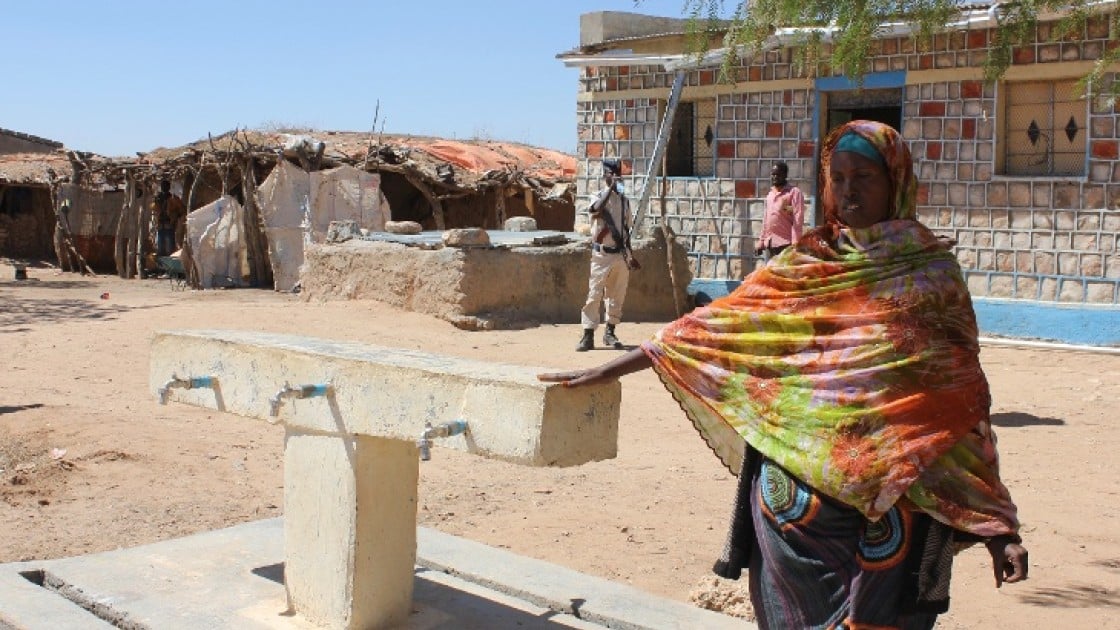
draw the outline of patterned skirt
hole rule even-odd
[[[870,522],[858,511],[821,495],[771,461],[750,449],[742,474],[727,547],[715,567],[715,573],[735,580],[747,568],[752,602],[760,629],[820,628],[825,629],[894,628],[912,630],[932,628],[938,614],[948,609],[948,590],[953,552],[953,531],[923,513],[896,506],[876,522]]]

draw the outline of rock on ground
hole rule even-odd
[[[698,607],[719,612],[731,616],[754,621],[755,617],[749,596],[748,586],[745,576],[740,580],[729,580],[713,575],[709,575],[701,578],[689,594],[689,601]]]
[[[526,217],[520,216],[510,218],[506,220],[503,226],[504,230],[515,232],[528,232],[537,230],[537,223],[535,219],[531,217]]]
[[[387,221],[385,224],[385,231],[389,233],[395,234],[414,235],[422,232],[422,227],[420,223],[412,221]]]
[[[457,228],[445,231],[442,238],[445,245],[451,247],[488,247],[490,244],[489,234],[483,229],[479,228]]]

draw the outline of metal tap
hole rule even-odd
[[[425,423],[425,427],[420,437],[416,443],[421,461],[429,461],[431,457],[432,438],[439,438],[448,437],[461,434],[467,430],[468,426],[466,421],[461,419],[457,419],[452,421],[433,426],[429,421]]]
[[[303,399],[323,396],[327,395],[331,388],[330,382],[323,384],[308,384],[297,386],[292,386],[287,383],[269,400],[270,404],[270,417],[277,417],[283,400],[287,398]]]
[[[159,398],[159,402],[162,406],[167,404],[169,396],[171,390],[176,388],[191,389],[213,386],[213,377],[208,376],[202,377],[195,377],[183,379],[174,375],[157,390]]]

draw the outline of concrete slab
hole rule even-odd
[[[467,433],[439,440],[439,446],[531,466],[569,466],[613,458],[617,451],[617,430],[622,387],[616,382],[584,388],[568,388],[556,383],[541,383],[535,376],[547,368],[506,365],[435,355],[423,352],[294,336],[242,331],[196,330],[157,333],[151,341],[150,385],[154,396],[169,378],[213,377],[213,387],[170,390],[169,400],[270,420],[270,398],[285,385],[332,384],[327,396],[284,400],[277,414],[287,427],[320,434],[362,435],[416,442],[427,421],[436,424],[461,419],[468,423]]]
[[[68,628],[183,629],[306,629],[314,626],[289,612],[283,579],[283,519],[270,519],[156,544],[66,559],[0,565],[0,628],[31,630]],[[441,628],[478,629],[620,628],[625,629],[754,629],[756,625],[651,595],[630,587],[421,527],[412,614],[402,628],[424,630]],[[43,583],[41,587],[23,574]]]
[[[55,630],[110,630],[116,626],[94,616],[77,604],[63,598],[56,592],[45,588],[41,583],[45,577],[41,563],[13,563],[0,566],[0,630],[29,630],[49,627]]]

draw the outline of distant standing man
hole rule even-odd
[[[801,237],[803,226],[805,205],[803,193],[799,188],[788,183],[788,165],[784,162],[776,162],[771,170],[770,177],[772,186],[766,198],[763,229],[756,246],[755,255],[760,255],[765,251],[769,257],[775,256]]]
[[[629,231],[631,222],[630,204],[621,188],[621,163],[616,159],[604,159],[603,164],[603,175],[605,186],[598,194],[588,209],[591,218],[592,250],[588,296],[581,313],[581,321],[584,330],[576,351],[588,351],[594,347],[594,333],[600,321],[600,307],[605,304],[606,326],[603,341],[605,346],[620,349],[624,346],[616,336],[616,327],[620,321],[631,267],[639,268],[630,255]]]

